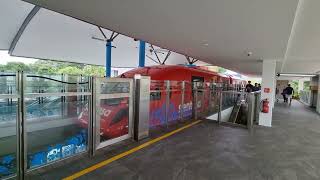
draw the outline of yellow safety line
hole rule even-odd
[[[153,144],[157,142],[175,134],[196,124],[202,121],[200,120],[194,122],[180,128],[171,132],[142,144],[127,151],[117,155],[113,157],[103,161],[88,168],[82,170],[74,174],[63,179],[64,180],[72,180],[91,172],[97,169],[107,165],[114,161],[115,161],[131,154],[137,151]]]

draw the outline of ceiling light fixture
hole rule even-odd
[[[247,54],[248,57],[252,56],[253,53],[250,51],[248,51]]]
[[[290,73],[278,73],[277,75],[278,77],[281,76],[296,77],[313,77],[317,75],[313,74],[304,74]]]

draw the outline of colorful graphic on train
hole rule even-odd
[[[166,108],[169,105],[168,110],[168,123],[176,121],[182,116],[183,118],[192,117],[193,95],[193,89],[197,86],[208,88],[208,83],[214,84],[218,87],[227,89],[233,85],[243,83],[241,80],[232,79],[231,77],[218,74],[199,67],[190,67],[175,65],[162,65],[160,66],[154,66],[138,68],[129,71],[121,75],[122,78],[133,78],[136,73],[145,76],[150,76],[151,80],[150,109],[150,118],[149,125],[151,128],[165,124]],[[128,113],[129,113],[128,106],[128,99],[115,99],[114,102],[102,101],[99,109],[101,134],[104,138],[109,139],[121,136],[128,133],[129,124]],[[83,127],[88,127],[88,112],[87,108],[79,115],[79,124]],[[196,103],[197,111],[202,111],[209,106],[209,99],[207,98],[203,101],[199,100]],[[165,81],[169,79],[172,83],[170,85],[169,104],[166,104],[167,95],[166,92],[166,86]],[[178,83],[184,81],[186,81],[184,103],[181,102],[181,84]],[[209,94],[200,94],[204,97],[209,97]]]

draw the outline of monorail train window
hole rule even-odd
[[[192,75],[192,80],[193,88],[198,88],[199,89],[203,88],[204,78],[205,77],[193,76]]]
[[[150,99],[151,101],[156,100],[160,100],[161,99],[161,95],[160,88],[155,88],[154,90],[158,92],[151,92],[150,95]]]

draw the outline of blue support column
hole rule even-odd
[[[108,40],[106,46],[106,77],[111,77],[111,54],[112,46],[112,42]]]
[[[139,67],[144,67],[145,65],[145,41],[141,41],[140,39],[139,54]]]

